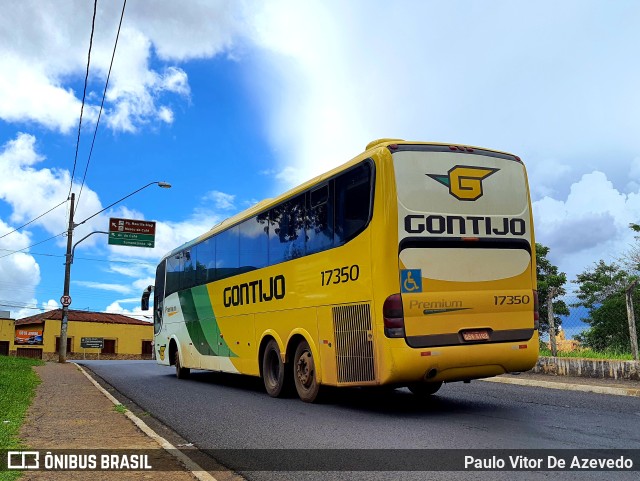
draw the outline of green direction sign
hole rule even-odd
[[[153,248],[155,244],[155,233],[156,223],[152,221],[146,221],[130,219],[110,218],[109,225],[109,237],[108,244],[113,245],[129,246]]]
[[[155,236],[151,234],[139,234],[120,232],[110,232],[108,244],[112,245],[131,246],[154,248],[155,243]]]

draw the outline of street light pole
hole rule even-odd
[[[74,209],[75,193],[71,193],[70,205],[69,224],[67,234],[67,246],[65,266],[64,288],[62,302],[63,306],[61,323],[59,351],[59,363],[66,363],[67,347],[68,306],[70,279],[71,264],[72,242]]]
[[[155,181],[149,183],[106,207],[77,224],[74,224],[74,211],[75,193],[71,193],[69,223],[67,234],[67,245],[65,267],[64,289],[61,301],[63,308],[60,334],[59,355],[59,363],[66,363],[67,347],[68,309],[70,302],[69,292],[71,265],[73,261],[73,250],[74,248],[72,239],[73,229],[106,210],[151,185],[156,184],[162,188],[170,188],[171,184],[160,181]]]

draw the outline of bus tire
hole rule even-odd
[[[185,379],[189,377],[190,373],[190,368],[188,368],[182,367],[179,353],[180,352],[176,351],[175,356],[175,363],[176,377],[179,379]]]
[[[298,345],[296,349],[293,361],[293,376],[295,385],[298,395],[303,402],[314,402],[318,395],[320,388],[316,375],[315,364],[311,350],[307,341],[302,340]]]
[[[436,393],[441,387],[444,382],[440,381],[438,382],[425,382],[413,383],[407,386],[410,391],[415,395],[419,397],[427,397]]]
[[[280,397],[284,395],[286,391],[285,387],[286,381],[285,370],[285,366],[283,362],[278,344],[273,338],[267,344],[264,351],[262,359],[262,373],[264,385],[267,392],[271,397]]]

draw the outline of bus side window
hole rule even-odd
[[[275,264],[303,256],[305,252],[305,232],[304,228],[305,220],[305,195],[303,194],[295,198],[277,205],[270,210],[269,221],[269,264]]]
[[[215,269],[216,265],[215,260],[215,238],[210,238],[198,245],[198,255],[196,265],[196,285],[202,285],[208,282],[211,282],[215,280]]]
[[[371,209],[371,168],[369,162],[364,162],[355,168],[337,177],[335,181],[335,189],[336,221],[335,231],[336,245],[346,243],[362,231],[368,223]]]
[[[182,263],[183,257],[182,252],[179,253],[167,258],[166,277],[166,296],[172,293],[179,291],[181,287],[181,279]]]
[[[216,238],[216,280],[223,279],[235,275],[239,273],[239,228],[237,225],[219,234]]]
[[[268,231],[266,219],[262,216],[257,216],[246,220],[239,225],[240,247],[240,269],[245,272],[264,267],[268,265]]]
[[[183,264],[181,282],[181,289],[187,289],[193,287],[195,284],[195,269],[197,257],[197,246],[192,246],[192,247],[183,251]]]
[[[307,240],[306,247],[306,253],[310,254],[333,248],[334,236],[334,232],[333,219],[334,215],[333,190],[333,182],[329,182],[309,192],[306,231]]]

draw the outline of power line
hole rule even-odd
[[[157,264],[155,263],[140,261],[127,261],[106,259],[92,258],[86,258],[82,257],[74,256],[74,260],[85,260],[98,262],[102,262],[124,264],[140,265],[157,266]],[[29,252],[29,255],[51,257],[64,258],[67,256],[63,254],[38,253],[34,252]],[[0,251],[7,252],[11,254],[16,253],[21,251],[6,249],[0,249]]]
[[[61,233],[53,236],[49,238],[31,245],[19,250],[13,251],[7,254],[0,256],[0,259],[6,257],[7,257],[16,253],[22,252],[35,246],[41,244],[58,237],[62,236],[67,233],[65,231]]]
[[[68,197],[70,196],[73,184],[73,180],[75,175],[75,171],[77,162],[80,139],[82,121],[88,81],[92,45],[95,27],[95,22],[97,7],[97,0],[94,0],[94,6],[92,24],[89,47],[86,70],[83,95],[78,128],[76,149],[72,173],[70,183],[70,187]]]
[[[29,305],[16,303],[10,303],[10,301],[6,301],[6,303],[2,301],[0,301],[0,306],[5,307],[7,307],[17,309],[28,309],[45,311],[45,309],[41,307],[37,307]]]
[[[46,212],[28,222],[1,236],[0,235],[0,239],[1,239],[23,228],[37,220],[47,214],[54,210],[65,203],[69,201],[68,200],[64,200],[64,201],[52,208]]]
[[[82,192],[94,147],[98,128],[100,121],[111,73],[117,46],[122,23],[126,5],[126,0],[124,0],[116,37],[112,54],[111,61],[105,85],[98,117],[96,123],[88,158],[79,193],[77,202],[76,203],[76,207],[78,206]]]

